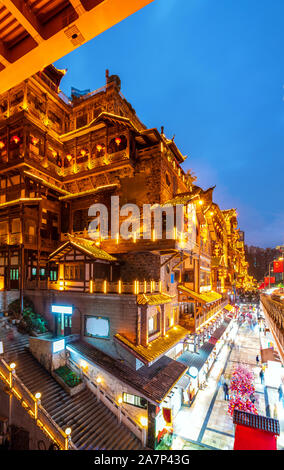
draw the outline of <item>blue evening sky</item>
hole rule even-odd
[[[284,242],[284,58],[284,0],[155,0],[154,2],[60,60],[55,65],[69,70],[62,82],[62,90],[69,96],[71,86],[81,89],[97,89],[105,84],[105,68],[110,69],[110,74],[118,74],[122,82],[122,92],[135,108],[138,116],[148,127],[165,127],[165,133],[169,139],[175,134],[175,141],[184,155],[188,155],[183,169],[191,169],[197,177],[196,183],[204,188],[215,185],[214,199],[222,209],[236,207],[239,215],[239,227],[244,230],[246,243],[269,248]]]

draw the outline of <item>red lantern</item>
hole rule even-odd
[[[16,135],[14,135],[11,140],[16,144],[18,144],[20,140],[20,138]]]
[[[120,145],[121,141],[121,140],[118,136],[116,139],[115,137],[115,142],[117,145],[118,147]]]
[[[5,143],[2,141],[0,141],[0,149],[3,149],[5,147]]]
[[[35,137],[32,137],[32,143],[33,145],[37,145],[39,141],[39,139]]]

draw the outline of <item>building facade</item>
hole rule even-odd
[[[44,316],[54,338],[68,338],[67,354],[69,363],[94,379],[95,387],[97,376],[114,403],[119,400],[134,423],[147,423],[148,445],[154,448],[182,404],[192,402],[199,386],[193,387],[188,364],[190,354],[196,354],[214,334],[219,341],[229,323],[227,315],[237,290],[249,284],[243,234],[237,227],[236,209],[222,210],[213,200],[214,187],[203,190],[195,184],[195,178],[182,168],[185,159],[173,140],[166,137],[163,130],[147,129],[137,116],[134,109],[121,93],[119,77],[106,72],[106,84],[101,89],[79,96],[65,97],[58,87],[65,72],[49,66],[1,96],[0,115],[0,260],[1,310],[5,311],[11,299],[28,297],[34,304],[36,312]],[[127,212],[117,211],[116,226],[111,218],[99,217],[99,225],[92,225],[97,213],[98,204],[106,208],[108,215],[118,210],[114,202],[119,200],[119,205],[134,204],[144,216],[147,209],[154,225],[147,228],[137,215],[129,221]],[[161,224],[156,226],[153,217],[154,206],[161,210]],[[129,237],[122,237],[119,227],[128,223]],[[174,227],[167,227],[167,209],[173,215]],[[208,353],[206,365],[209,372],[212,363]],[[183,213],[183,227],[178,225],[178,216]]]

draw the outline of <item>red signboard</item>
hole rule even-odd
[[[273,264],[273,269],[274,273],[282,273],[283,271],[283,260],[279,261],[274,261]]]

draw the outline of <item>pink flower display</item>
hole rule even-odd
[[[234,369],[231,380],[229,390],[230,388],[230,397],[228,409],[228,413],[232,416],[235,408],[240,410],[245,411],[256,414],[258,414],[257,410],[254,404],[251,399],[251,396],[255,393],[255,388],[253,383],[254,379],[254,375],[246,366],[242,365],[238,365]]]

